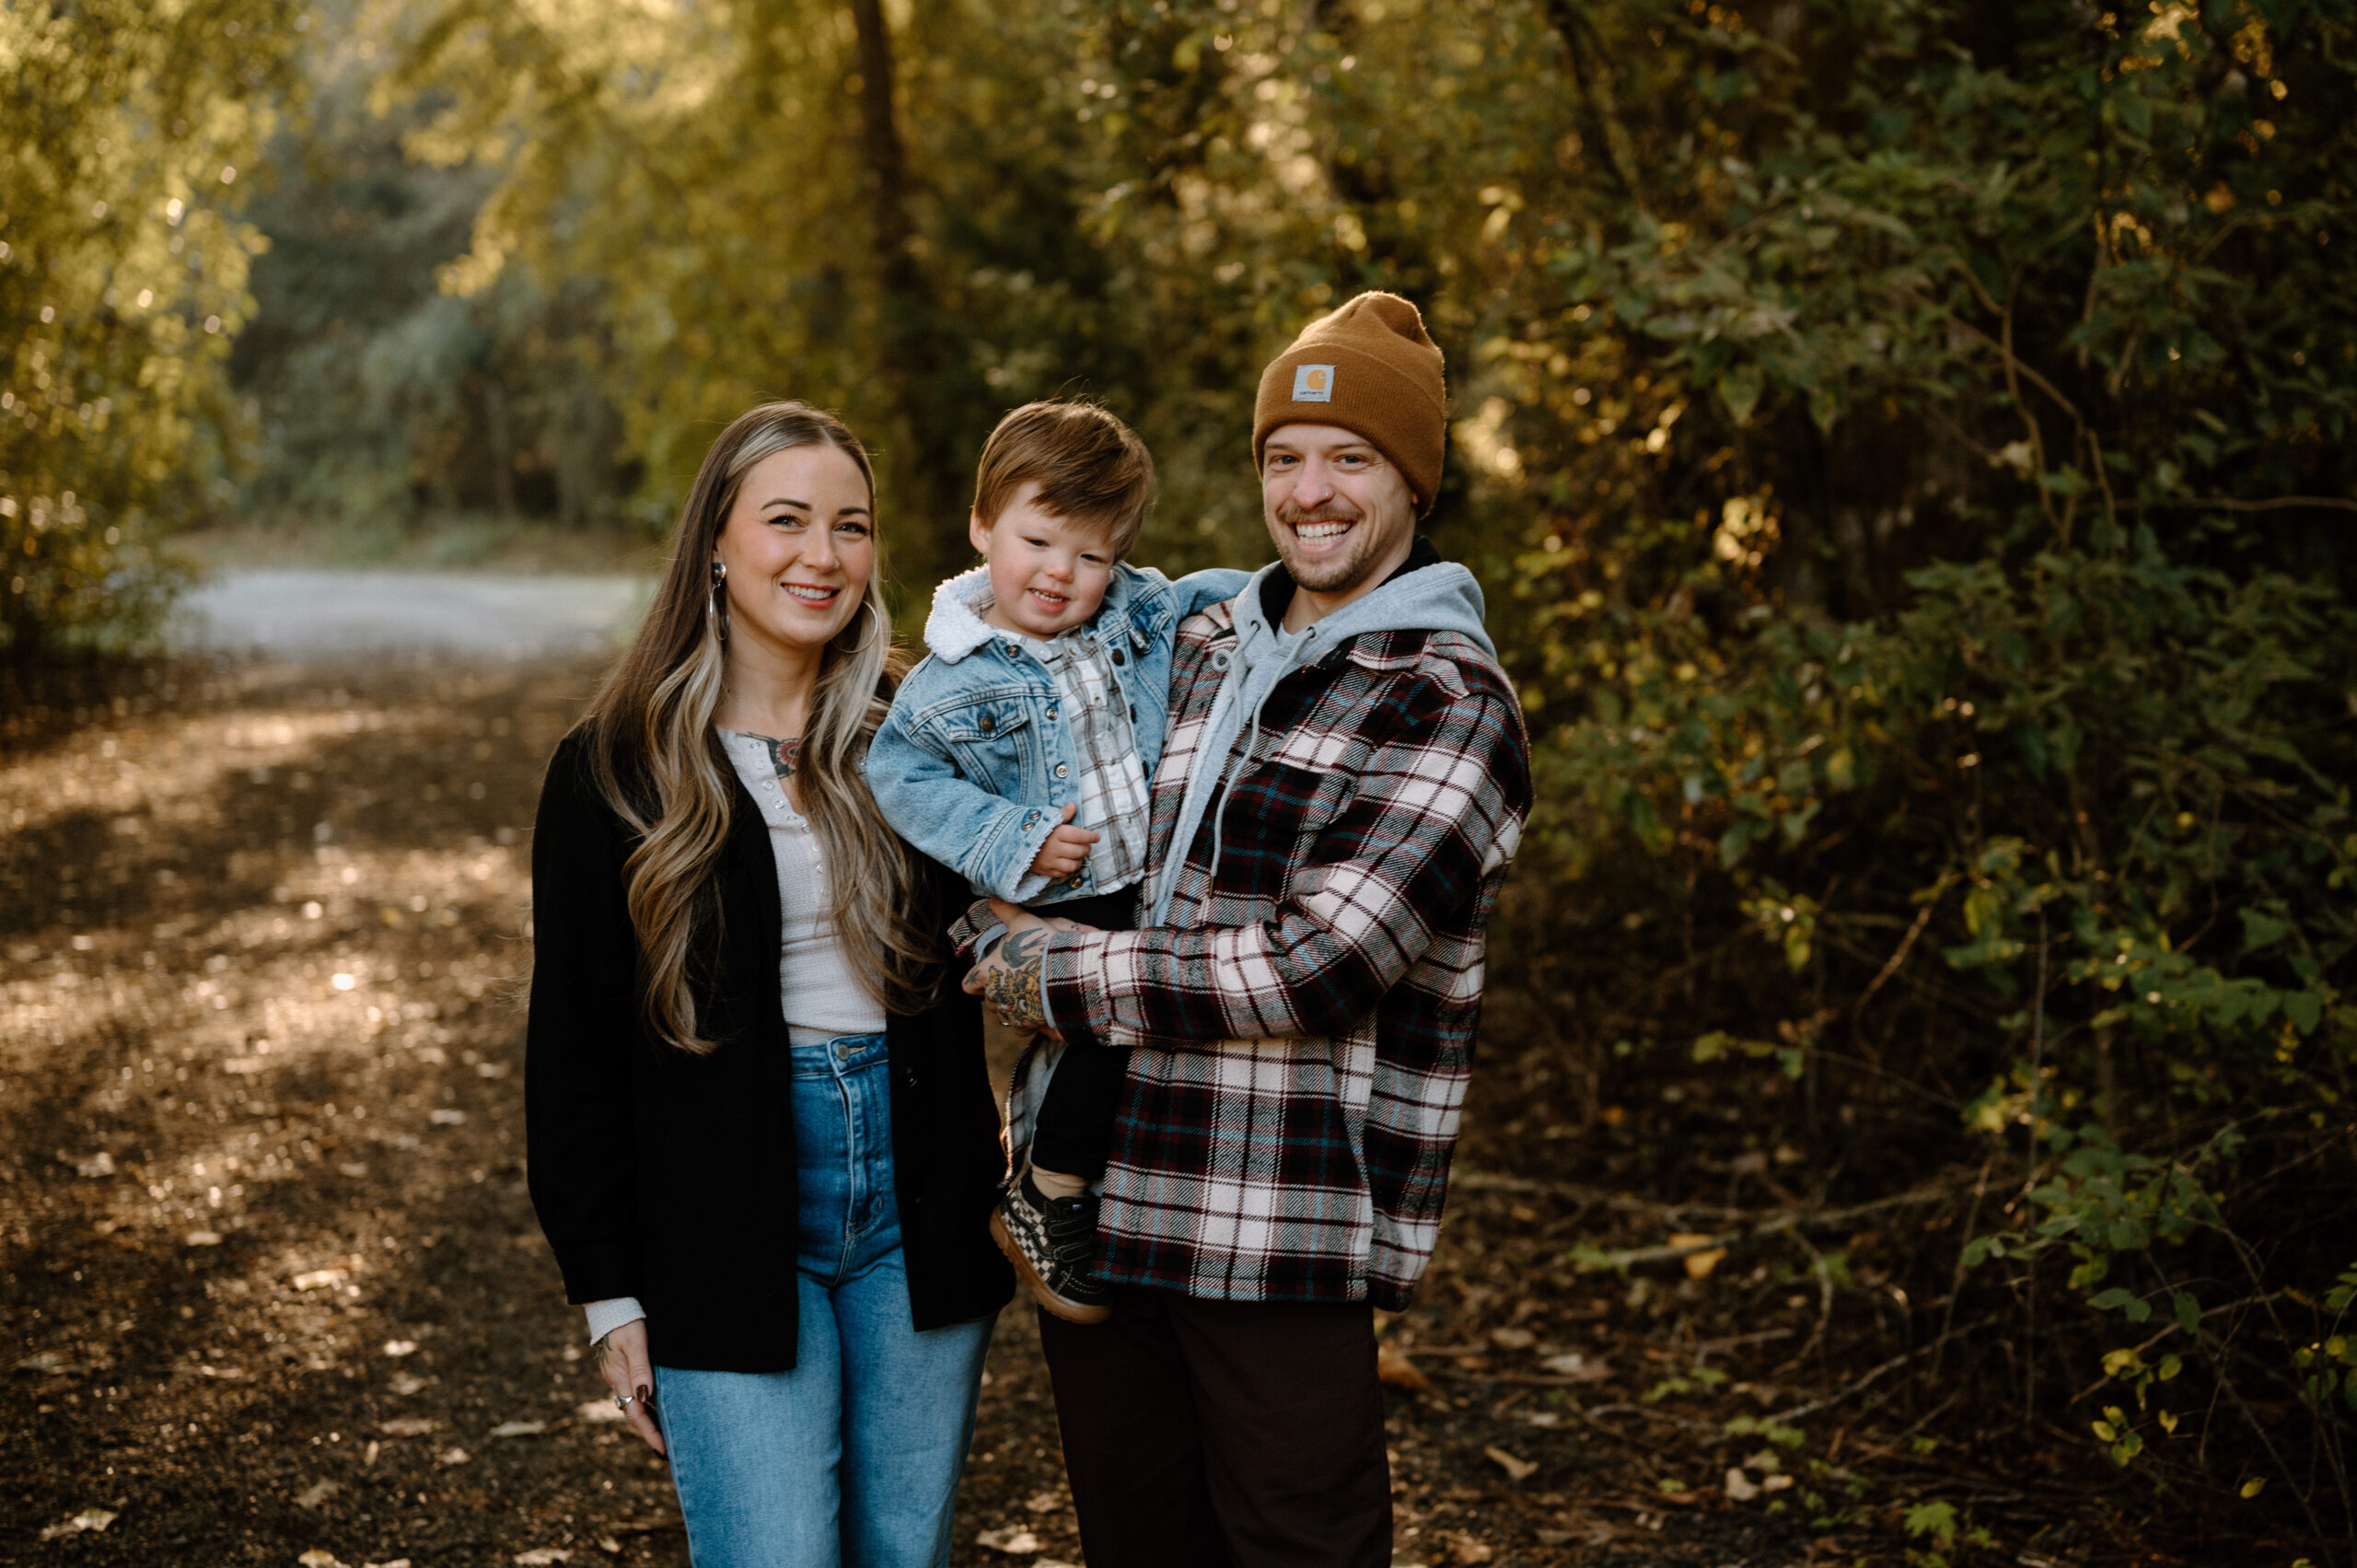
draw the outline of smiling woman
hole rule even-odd
[[[976,1008],[946,981],[946,899],[933,870],[883,823],[859,766],[896,683],[866,453],[834,417],[791,401],[758,407],[734,423],[708,452],[682,514],[668,575],[639,633],[549,768],[534,843],[534,943],[527,1089],[531,1195],[572,1300],[586,1307],[603,1376],[634,1430],[670,1460],[695,1560],[708,1562],[942,1563],[990,1328],[1013,1283],[985,1228],[1004,1166]]]

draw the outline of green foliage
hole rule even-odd
[[[2357,844],[2351,414],[2357,412],[2357,35],[2348,0],[2156,0],[2117,13],[2051,0],[1772,0],[1759,9],[1538,0],[1152,0],[1028,7],[371,0],[359,25],[385,75],[336,75],[308,146],[334,150],[323,171],[286,168],[267,294],[283,319],[240,362],[267,411],[270,504],[380,506],[537,470],[661,516],[715,427],[756,397],[797,394],[841,408],[882,453],[887,540],[915,586],[958,563],[972,455],[1004,407],[1067,390],[1097,394],[1147,435],[1166,482],[1141,555],[1171,569],[1266,557],[1246,442],[1258,369],[1315,312],[1365,286],[1414,296],[1450,356],[1454,455],[1432,529],[1479,571],[1532,728],[1539,802],[1499,925],[1496,972],[1603,1084],[1662,1068],[1632,1046],[1674,1008],[1693,1063],[1743,1079],[1785,1135],[1867,1192],[1984,1162],[2020,1200],[1977,1204],[1961,1290],[2104,1377],[2082,1418],[2122,1464],[2165,1449],[2180,1376],[2251,1438],[2338,1462],[2351,1407],[2337,1242],[2297,1218],[2357,1200],[2345,1129],[2356,1038]],[[24,471],[77,451],[79,406],[35,447],[0,446],[11,496],[130,494]],[[243,252],[220,227],[176,288],[241,288]],[[193,346],[169,383],[179,418],[218,391],[217,346]],[[42,196],[59,234],[95,196]],[[2226,1442],[2186,1458],[2245,1479]],[[1838,1252],[1815,1267],[1820,1287],[1850,1290]],[[69,319],[102,319],[94,273]],[[376,250],[333,243],[348,218]]]
[[[18,5],[0,13],[0,651],[19,657],[49,648],[119,641],[152,620],[175,578],[154,547],[163,535],[218,504],[238,414],[226,401],[224,369],[231,338],[249,315],[248,267],[262,238],[230,213],[238,180],[268,129],[297,27],[296,0],[224,0],[201,7],[96,0],[70,6]]]

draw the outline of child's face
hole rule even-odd
[[[987,621],[1044,641],[1092,619],[1102,603],[1116,560],[1104,528],[1080,524],[1039,507],[1037,482],[1027,482],[999,516],[987,523],[977,513],[970,523],[970,539],[986,561],[994,604]]]

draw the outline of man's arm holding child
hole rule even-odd
[[[1503,692],[1473,695],[1443,705],[1379,747],[1367,758],[1352,801],[1325,830],[1270,919],[1245,925],[1052,934],[1022,910],[994,907],[1010,935],[975,967],[966,988],[991,998],[1015,1027],[1038,1027],[1048,1018],[1074,1043],[1215,1045],[1222,1040],[1329,1035],[1365,1016],[1431,944],[1433,914],[1460,907],[1486,877],[1512,859],[1530,793],[1518,716]]]

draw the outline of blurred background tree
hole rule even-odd
[[[266,240],[233,213],[238,186],[295,84],[289,64],[307,20],[296,0],[220,0],[163,6],[138,0],[0,6],[0,657],[135,635],[167,599],[174,575],[153,549],[160,536],[226,504],[229,458],[243,423],[224,374],[230,343],[252,312],[248,267]]]
[[[32,467],[118,449],[126,393],[58,399],[69,321],[116,322],[123,285],[87,268],[52,328],[28,287],[102,199],[14,147],[0,288],[21,335],[12,395],[51,400],[1,425],[13,553],[141,509],[194,516],[244,452],[239,509],[356,527],[474,509],[661,532],[706,440],[749,401],[789,393],[839,407],[880,451],[887,530],[908,602],[958,564],[971,456],[1002,411],[1034,396],[1095,395],[1142,428],[1165,475],[1142,558],[1171,569],[1267,557],[1246,447],[1257,370],[1307,319],[1366,286],[1414,297],[1450,356],[1457,424],[1435,539],[1479,571],[1533,728],[1542,806],[1498,933],[1495,1028],[1531,1081],[1571,1086],[1546,1156],[1615,1181],[1678,1188],[1698,1139],[1804,1154],[1811,1199],[1933,1194],[1889,1263],[1905,1344],[1999,1326],[1911,1366],[2010,1422],[2060,1421],[2189,1501],[2250,1509],[2323,1537],[2350,1530],[2351,1084],[2357,676],[2350,424],[2357,391],[2357,29],[2347,0],[2148,0],[2117,12],[2061,0],[1120,0],[1006,7],[939,1],[356,0],[252,28],[199,87],[231,107],[188,122],[253,138],[298,41],[310,108],[278,134],[245,221],[268,237],[225,399],[219,363],[250,243],[187,189],[154,243],[205,222],[208,305],[174,313],[173,438],[143,446],[202,483],[138,491]],[[9,108],[61,115],[107,68],[59,45],[57,86]],[[1765,1289],[1798,1273],[1881,1323],[1838,1262],[1796,1251]],[[129,143],[76,130],[88,166]]]

